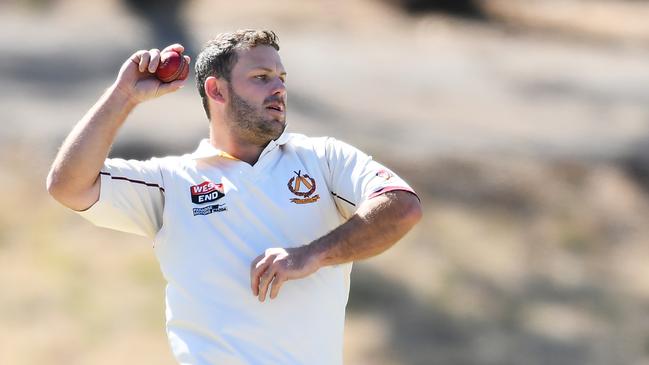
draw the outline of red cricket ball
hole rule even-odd
[[[158,79],[163,82],[171,82],[175,80],[183,80],[187,78],[189,71],[189,66],[185,58],[182,54],[172,50],[162,52],[159,65],[155,73]]]

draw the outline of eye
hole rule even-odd
[[[259,80],[265,81],[269,78],[265,75],[258,75],[254,77]]]

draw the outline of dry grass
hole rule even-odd
[[[382,348],[388,359],[397,359],[404,364],[426,364],[434,360],[441,364],[543,364],[547,363],[592,364],[629,363],[648,360],[644,342],[649,338],[649,329],[644,324],[649,283],[643,273],[649,250],[646,244],[649,231],[644,221],[649,211],[649,201],[643,187],[622,168],[615,164],[535,160],[498,156],[468,158],[434,159],[424,166],[418,165],[404,171],[421,193],[427,208],[424,222],[389,253],[357,266],[350,307],[352,315],[372,311],[388,330],[387,346]]]
[[[3,173],[0,186],[7,193],[0,195],[0,203],[4,208],[0,218],[0,226],[3,232],[0,240],[0,260],[2,271],[0,278],[0,290],[3,294],[0,303],[0,340],[3,349],[0,353],[0,364],[78,364],[141,363],[173,364],[164,333],[163,289],[164,284],[148,242],[127,235],[94,228],[73,213],[66,211],[47,196],[44,190],[44,178],[46,166],[43,160],[27,158],[28,149],[12,148],[14,155],[2,159]]]

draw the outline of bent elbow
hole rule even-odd
[[[55,200],[59,203],[67,207],[69,207],[68,201],[70,200],[69,195],[66,188],[59,178],[56,173],[52,169],[49,173],[46,179],[46,189],[49,195]]]
[[[409,196],[408,201],[404,209],[402,217],[404,224],[410,228],[417,224],[422,218],[423,212],[419,198],[410,192]]]
[[[50,170],[46,178],[46,189],[49,195],[53,197],[54,199],[58,200],[56,196],[60,194],[60,185],[57,178],[55,172],[54,174],[54,170]]]
[[[398,218],[399,224],[407,230],[409,230],[421,220],[423,213],[419,199],[419,197],[412,192],[406,191],[400,191],[395,194],[397,194],[400,208],[398,213],[399,219]]]
[[[55,171],[51,170],[46,179],[46,188],[49,195],[60,204],[70,209],[77,211],[82,211],[87,209],[97,201],[99,196],[97,187],[95,186],[85,189],[74,189],[65,179],[61,179]]]

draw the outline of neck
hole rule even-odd
[[[216,132],[214,127],[210,127],[210,144],[215,147],[227,153],[240,160],[252,165],[256,163],[266,145],[259,145],[248,142],[235,135],[229,130],[222,129]]]

